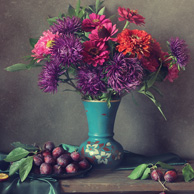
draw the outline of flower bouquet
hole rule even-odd
[[[69,5],[68,14],[62,14],[58,17],[48,18],[50,26],[38,39],[31,38],[30,42],[33,48],[31,55],[27,57],[29,64],[24,64],[18,63],[6,68],[7,71],[13,71],[29,69],[36,67],[43,67],[38,78],[38,84],[41,90],[47,93],[56,93],[59,85],[65,84],[70,85],[73,89],[64,89],[64,91],[75,91],[81,95],[87,116],[89,131],[89,138],[79,146],[79,151],[82,156],[88,158],[92,164],[103,166],[103,168],[114,168],[119,165],[123,157],[123,149],[121,145],[113,139],[113,131],[114,121],[121,98],[130,93],[135,91],[148,97],[157,107],[165,119],[166,118],[161,109],[161,105],[157,101],[151,90],[154,90],[160,94],[155,84],[156,82],[173,81],[178,77],[180,70],[184,70],[189,60],[189,52],[188,47],[185,41],[178,38],[170,38],[167,42],[167,51],[163,51],[160,46],[160,43],[147,32],[143,30],[129,28],[131,23],[141,26],[145,25],[145,18],[139,14],[137,10],[133,10],[120,7],[118,9],[118,20],[124,25],[120,31],[117,27],[117,24],[113,24],[111,15],[110,19],[104,15],[105,7],[102,6],[103,2],[96,0],[95,5],[90,5],[86,7],[82,7],[79,0],[77,1],[76,9]]]
[[[56,93],[59,85],[66,84],[72,86],[72,91],[78,92],[83,100],[91,100],[106,101],[109,108],[110,106],[110,101],[116,99],[120,99],[127,94],[136,91],[146,96],[152,100],[164,117],[161,107],[150,90],[152,88],[157,91],[155,84],[156,80],[162,82],[166,80],[173,82],[178,76],[180,70],[185,68],[189,59],[189,52],[185,41],[178,38],[171,38],[167,41],[168,51],[163,51],[160,46],[159,42],[155,39],[147,32],[143,30],[134,29],[130,29],[130,22],[140,26],[145,25],[145,18],[138,14],[137,10],[126,9],[121,7],[118,8],[118,20],[123,23],[124,28],[119,31],[116,25],[112,23],[111,18],[104,16],[105,7],[102,7],[103,2],[96,0],[96,4],[85,7],[80,6],[80,0],[78,0],[75,10],[70,4],[67,14],[62,14],[58,17],[48,18],[50,26],[42,35],[39,39],[30,38],[30,42],[33,48],[31,56],[28,56],[29,64],[24,64],[18,63],[6,68],[7,71],[14,71],[28,69],[35,67],[43,67],[39,75],[38,82],[40,89],[47,93]]]

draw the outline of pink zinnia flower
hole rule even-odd
[[[82,25],[82,29],[87,32],[90,32],[96,28],[96,27],[105,23],[111,23],[111,22],[108,18],[107,20],[105,15],[100,15],[93,13],[89,15],[89,20],[88,18],[83,20]]]
[[[110,51],[107,50],[107,47],[104,42],[91,41],[87,41],[83,43],[84,47],[83,54],[84,59],[82,60],[88,64],[90,64],[94,66],[95,68],[98,65],[103,65],[103,63],[109,59],[109,55]]]
[[[50,49],[52,46],[55,38],[59,37],[59,35],[58,34],[54,34],[48,30],[43,32],[43,36],[40,37],[38,41],[35,45],[33,51],[32,49],[32,53],[33,53],[35,54],[31,56],[39,60],[36,61],[39,62],[44,58],[46,57],[44,56],[51,54],[51,50]]]
[[[169,59],[167,58],[169,58],[169,54],[167,52],[163,52],[162,55],[162,61],[164,61],[164,66],[167,67],[168,71],[168,72],[165,78],[164,79],[164,80],[168,80],[168,81],[172,82],[177,78],[178,78],[179,71],[177,65],[175,64],[171,66],[171,62],[170,64],[171,60]]]
[[[126,20],[137,25],[143,25],[146,23],[144,22],[145,18],[143,16],[139,15],[137,10],[130,10],[128,7],[127,10],[124,8],[119,7],[118,10],[118,12],[121,17],[118,18],[119,21],[124,21]]]
[[[111,24],[113,23],[106,23],[102,25],[99,25],[96,29],[91,32],[91,34],[89,34],[89,39],[91,40],[104,41],[108,41],[109,39],[113,41],[115,41],[118,39],[116,38],[112,38],[112,36],[119,30],[117,29],[116,28],[116,24],[114,25]]]

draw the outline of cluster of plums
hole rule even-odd
[[[163,179],[167,182],[174,182],[176,180],[177,176],[177,171],[173,169],[174,170],[168,170],[164,173],[160,170],[158,169],[156,169],[152,171],[151,174],[151,178],[156,181],[160,180],[164,180]]]
[[[167,171],[163,173],[162,171],[158,169],[154,169],[151,173],[151,178],[156,181],[160,181],[165,180],[167,182],[174,182],[177,178],[178,174],[177,176],[177,171],[175,169],[169,170],[167,170]],[[159,194],[166,194],[166,192],[164,191]],[[165,184],[160,183],[163,185]]]
[[[71,153],[65,150],[62,147],[58,146],[56,148],[54,143],[50,141],[49,141],[44,144],[43,148],[40,152],[33,156],[33,173],[40,174],[46,174],[44,175],[55,174],[74,173],[78,172],[80,170],[84,170],[89,168],[90,166],[89,162],[85,159],[81,157],[79,153],[75,151]]]

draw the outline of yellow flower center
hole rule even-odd
[[[98,19],[94,19],[93,22],[95,23],[101,21]]]
[[[53,46],[54,41],[52,40],[51,40],[47,42],[46,46],[49,48]]]

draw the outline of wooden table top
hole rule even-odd
[[[131,193],[137,192],[141,193],[146,192],[156,192],[160,193],[164,189],[159,182],[150,179],[144,180],[132,180],[127,177],[131,172],[131,170],[112,171],[106,170],[98,170],[92,169],[87,175],[86,177],[80,178],[74,178],[70,179],[60,180],[60,184],[62,193],[99,193],[120,193],[124,192]],[[184,166],[176,166],[175,169],[178,170],[178,177],[176,181],[172,183],[166,183],[165,185],[171,192],[180,193],[184,193],[188,192],[194,194],[194,181],[185,183],[182,174],[181,176],[181,171]],[[194,169],[194,161],[189,162]]]

